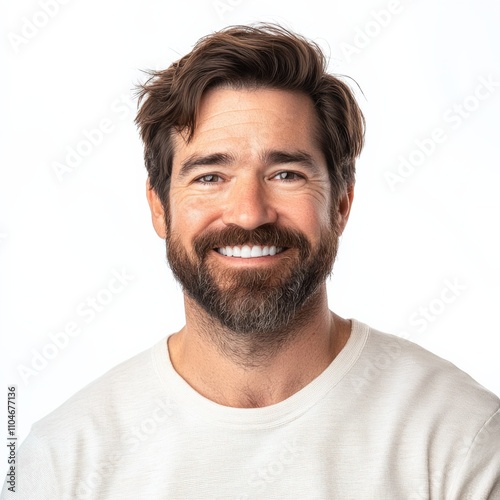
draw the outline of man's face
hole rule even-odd
[[[300,93],[270,89],[242,89],[219,88],[210,91],[203,97],[193,138],[187,143],[181,134],[176,135],[170,191],[168,226],[166,232],[168,259],[174,273],[188,295],[220,322],[234,332],[261,334],[285,330],[291,320],[299,318],[303,307],[314,307],[313,299],[332,268],[336,253],[338,237],[347,219],[347,214],[339,214],[338,204],[332,205],[330,184],[325,160],[316,140],[317,119],[311,99]]]

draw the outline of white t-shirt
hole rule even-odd
[[[303,389],[280,403],[262,408],[245,409],[220,406],[197,393],[175,371],[169,359],[166,340],[109,371],[36,424],[19,450],[17,493],[11,495],[4,486],[1,498],[62,500],[69,499],[197,499],[342,499],[412,500],[423,499],[500,499],[500,400],[453,365],[410,342],[374,330],[353,319],[352,334],[344,348],[327,369]]]

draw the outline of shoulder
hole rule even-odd
[[[109,429],[109,421],[120,419],[125,407],[131,415],[136,411],[140,411],[141,401],[153,389],[159,384],[159,378],[156,372],[154,360],[154,354],[165,340],[121,363],[76,393],[52,412],[33,425],[32,431],[39,440],[49,439],[54,435],[60,436],[80,428],[88,433]]]
[[[33,425],[30,433],[20,446],[18,457],[18,468],[25,473],[19,477],[18,494],[23,498],[73,498],[78,497],[76,490],[63,493],[63,485],[85,489],[87,482],[96,475],[96,466],[108,465],[119,444],[132,446],[130,429],[140,424],[149,407],[155,400],[153,394],[157,394],[162,384],[156,368],[155,359],[159,355],[166,342],[162,341],[151,348],[118,365],[79,391],[56,409]]]
[[[487,421],[500,407],[500,399],[481,385],[470,376],[452,363],[438,356],[418,345],[406,339],[379,331],[357,322],[359,328],[367,330],[365,345],[358,361],[353,369],[351,382],[358,393],[363,393],[367,388],[379,397],[395,397],[418,403],[425,408],[433,408],[464,413],[477,418],[477,423]]]
[[[393,454],[403,463],[411,455],[413,469],[428,470],[437,486],[456,493],[448,498],[486,498],[477,492],[496,491],[492,485],[497,484],[500,467],[500,399],[452,363],[405,339],[378,331],[357,322],[358,338],[364,338],[363,347],[357,360],[344,381],[343,388],[356,412],[362,415],[363,425],[384,442],[392,442]]]

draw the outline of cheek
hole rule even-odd
[[[318,240],[321,236],[325,228],[330,228],[332,219],[330,198],[323,196],[311,196],[307,197],[299,197],[295,199],[291,196],[285,203],[286,209],[286,222],[300,227],[301,231],[308,235],[312,240]]]
[[[199,196],[183,196],[178,193],[172,192],[170,196],[170,215],[171,227],[180,234],[181,238],[186,236],[190,238],[203,231],[212,221],[216,219],[216,207],[214,203]]]
[[[310,238],[316,243],[322,238],[325,229],[330,229],[331,225],[331,217],[326,209],[320,211],[311,209],[309,210],[305,209],[302,221],[302,224],[306,232],[310,234]]]

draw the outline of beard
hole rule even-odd
[[[337,224],[333,224],[322,236],[317,248],[313,248],[303,233],[271,224],[265,224],[253,230],[246,230],[237,226],[230,226],[218,231],[208,231],[196,237],[193,241],[194,256],[190,257],[177,235],[170,232],[167,242],[167,258],[174,275],[187,295],[192,299],[214,320],[235,337],[251,340],[255,346],[264,344],[278,346],[290,338],[292,332],[305,323],[318,305],[314,298],[319,296],[320,289],[331,272],[337,252],[340,230]],[[216,248],[249,244],[281,247],[285,249],[273,264],[249,269],[236,269],[224,266],[219,258],[211,254]],[[212,326],[211,331],[218,330]]]

